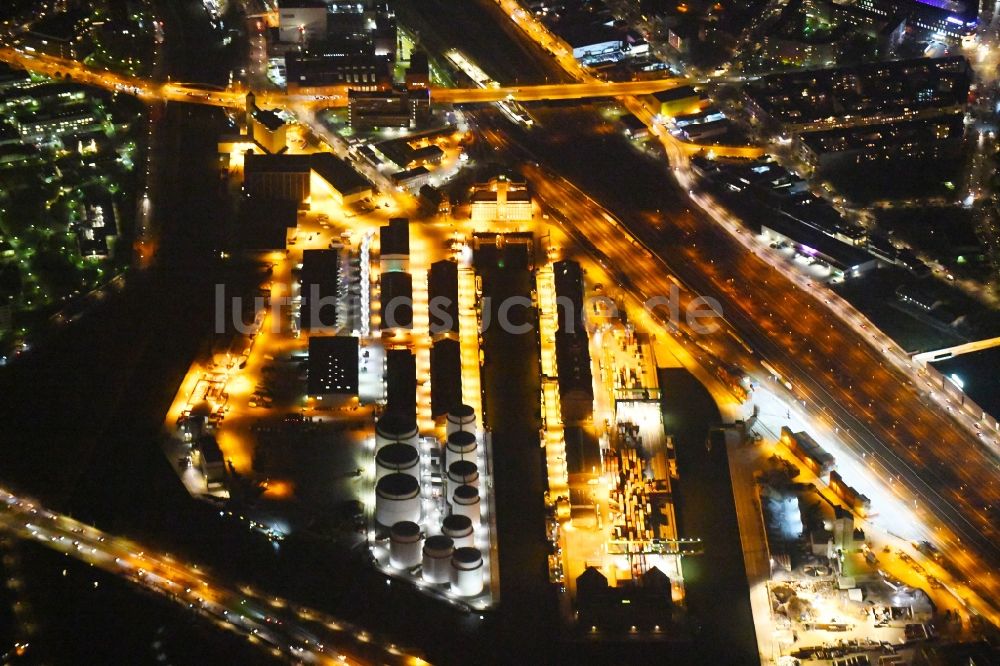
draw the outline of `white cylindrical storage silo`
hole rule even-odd
[[[389,412],[382,415],[376,424],[376,451],[393,442],[401,442],[416,447],[418,443],[418,431],[415,418],[396,412]]]
[[[458,460],[469,460],[475,462],[477,445],[475,434],[471,432],[459,430],[448,435],[445,450],[445,464],[446,470],[454,462]]]
[[[376,497],[375,518],[379,524],[389,527],[398,522],[405,521],[419,522],[421,515],[421,504],[419,483],[417,479],[411,475],[400,473],[391,473],[378,480],[376,484]]]
[[[474,526],[480,525],[480,497],[478,488],[468,485],[460,485],[452,491],[451,500],[452,514],[464,515],[469,518]]]
[[[476,427],[476,416],[474,410],[470,405],[462,404],[455,407],[448,412],[446,419],[446,434],[450,436],[453,432],[463,430],[475,433]]]
[[[481,593],[483,589],[483,560],[482,555],[478,549],[470,547],[456,548],[451,559],[451,587],[453,591],[462,596],[474,596]]]
[[[416,448],[408,444],[395,442],[378,449],[375,457],[376,465],[376,479],[380,479],[388,474],[397,473],[404,473],[419,479],[419,454]]]
[[[454,544],[451,538],[443,535],[435,535],[427,538],[423,545],[422,576],[424,581],[432,583],[446,583],[451,581],[451,561],[454,550]]]
[[[411,569],[421,563],[422,541],[421,527],[416,523],[411,521],[400,521],[391,526],[390,533],[390,565],[395,568],[405,570]]]
[[[478,487],[479,483],[479,478],[478,467],[475,462],[464,460],[459,460],[448,465],[448,479],[452,485],[470,485]]]
[[[475,545],[474,526],[471,519],[467,516],[454,513],[445,518],[442,523],[442,533],[452,539],[456,548],[471,547]]]

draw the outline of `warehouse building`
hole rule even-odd
[[[339,406],[345,404],[358,395],[359,368],[359,341],[358,337],[342,336],[312,336],[309,340],[307,395],[316,401],[317,408]]]
[[[443,338],[435,341],[430,351],[431,395],[431,412],[434,419],[443,416],[462,403],[461,355],[459,341],[448,338]]]
[[[456,340],[459,330],[458,299],[458,266],[454,261],[442,260],[432,264],[428,276],[429,314],[429,333],[434,340],[447,336]]]
[[[412,276],[408,273],[400,271],[395,271],[381,274],[380,283],[381,287],[380,304],[381,326],[383,330],[400,329],[412,329],[413,321]]]
[[[658,92],[652,94],[654,112],[666,118],[672,118],[682,115],[696,113],[701,110],[702,102],[701,96],[691,85],[685,85]]]
[[[300,294],[301,298],[300,321],[300,329],[306,331],[324,331],[329,332],[337,326],[339,310],[337,300],[339,296],[339,254],[338,250],[322,249],[303,250],[300,274]]]
[[[268,154],[262,155],[247,151],[244,163],[244,189],[253,197],[287,200],[303,203],[313,194],[313,184],[321,191],[327,191],[339,204],[346,205],[357,203],[372,196],[372,185],[348,164],[331,153],[317,153],[309,155]]]
[[[793,247],[798,255],[812,261],[821,261],[831,268],[831,279],[858,277],[865,273],[878,267],[879,261],[875,256],[861,248],[844,242],[826,234],[807,224],[784,215],[777,215],[762,224],[762,234],[769,242],[789,245]]]

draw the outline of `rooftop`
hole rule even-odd
[[[392,349],[386,352],[386,410],[410,414],[416,414],[416,356],[406,348],[402,349]]]
[[[412,276],[408,273],[400,271],[384,272],[380,278],[381,293],[380,298],[381,315],[383,328],[411,328],[413,320],[412,293]]]
[[[831,153],[858,150],[884,150],[888,148],[902,146],[913,142],[936,141],[963,138],[965,129],[963,114],[956,113],[932,118],[827,130],[805,133],[800,139],[810,150],[817,154]]]
[[[334,394],[357,395],[358,389],[359,340],[355,337],[345,336],[312,336],[309,340],[308,383],[308,394],[313,396]]]
[[[838,268],[846,271],[874,260],[873,256],[864,250],[836,239],[809,225],[783,215],[777,215],[766,221],[765,226],[797,243],[804,248],[812,250],[826,258]]]
[[[256,154],[248,152],[245,156],[244,171],[247,176],[253,173],[296,173],[307,174],[312,167],[313,155],[267,154]]]
[[[596,22],[596,24],[588,24],[568,26],[558,31],[561,38],[573,48],[582,48],[614,41],[621,42],[622,36],[619,32],[608,26]]]
[[[645,123],[632,113],[627,113],[622,115],[619,119],[626,129],[635,132],[647,129]]]
[[[411,53],[410,65],[409,63],[408,72],[412,74],[429,74],[429,62],[426,52],[418,50],[416,50]]]
[[[381,255],[409,255],[409,219],[399,217],[390,219],[388,225],[380,227],[380,251]]]
[[[859,66],[793,71],[768,75],[746,85],[746,95],[764,112],[780,122],[797,124],[839,119],[850,120],[912,113],[920,110],[964,105],[967,99],[972,72],[965,57],[957,56],[937,59],[923,58],[896,61],[865,63]]]
[[[440,304],[440,308],[431,307],[429,323],[431,335],[449,330],[454,332],[458,332],[458,274],[457,265],[454,261],[442,260],[432,264],[428,276],[428,296],[433,301]],[[443,311],[443,316],[437,315]]]
[[[336,325],[336,302],[339,280],[339,254],[337,250],[321,249],[303,250],[302,267],[299,274],[301,287],[300,294],[302,299],[301,310],[301,329],[306,330],[319,327],[331,327]],[[324,312],[333,312],[332,316],[323,316]]]
[[[391,175],[391,180],[397,184],[401,184],[413,179],[416,179],[429,173],[429,170],[423,166],[419,166],[412,169],[397,172]]]
[[[307,156],[311,159],[311,168],[334,189],[342,194],[348,194],[371,188],[370,182],[352,168],[348,163],[331,153],[321,152]]]
[[[584,293],[582,268],[578,262],[570,260],[556,262],[553,266],[553,276],[556,293],[561,302],[557,305],[562,306],[557,308],[558,330],[567,333],[586,333],[583,324],[583,301]],[[571,317],[571,321],[566,320]]]
[[[436,417],[447,413],[461,403],[462,393],[461,372],[462,368],[459,342],[451,339],[441,339],[434,343],[430,352],[431,398],[431,413]]]
[[[214,436],[210,435],[204,435],[198,438],[198,446],[202,455],[207,463],[223,463],[223,455],[219,446]]]
[[[283,119],[273,110],[256,109],[253,114],[254,119],[261,124],[266,127],[269,131],[274,132],[280,129],[285,123]]]
[[[692,97],[698,97],[698,93],[690,84],[664,90],[653,93],[653,97],[660,102],[668,102],[675,101]]]

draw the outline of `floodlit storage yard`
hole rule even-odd
[[[253,646],[261,663],[720,664],[727,666],[979,666],[1000,664],[1000,445],[993,366],[1000,343],[1000,143],[1000,10],[966,0],[878,0],[674,3],[619,0],[259,0],[8,1],[0,4],[0,383],[3,407],[0,512],[4,662],[181,662],[205,640],[204,663],[233,639]],[[181,611],[107,621],[102,611],[73,628],[70,619],[117,597],[123,585],[158,595]]]
[[[378,196],[360,186],[365,177],[339,173],[352,167],[330,153],[312,153],[307,141],[273,166],[261,155],[243,155],[232,144],[219,145],[229,158],[232,191],[247,190],[234,247],[241,259],[259,262],[261,282],[253,293],[217,293],[212,350],[192,365],[167,415],[165,452],[191,494],[210,499],[242,498],[252,501],[244,520],[276,542],[310,522],[347,543],[367,542],[374,564],[387,575],[465,608],[491,608],[498,589],[491,434],[483,419],[479,380],[482,357],[477,334],[480,293],[468,293],[474,229],[469,219],[419,214],[413,196],[392,192]],[[378,144],[383,155],[415,150],[402,139]],[[430,147],[452,139],[450,130],[413,138]],[[347,198],[333,183],[348,183],[362,198]],[[430,308],[431,296],[448,301],[443,314]],[[472,442],[454,442],[453,421]]]

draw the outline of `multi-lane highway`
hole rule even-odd
[[[577,99],[592,97],[616,97],[626,95],[646,95],[687,84],[689,80],[679,77],[669,77],[661,79],[619,82],[590,82],[491,87],[479,89],[462,89],[436,88],[432,90],[431,96],[433,101],[449,103],[489,103],[510,99],[516,101],[535,101]]]
[[[689,213],[672,215],[670,236],[641,215],[614,216],[561,177],[533,163],[536,158],[501,133],[484,127],[484,135],[499,148],[513,151],[544,206],[557,211],[576,240],[599,256],[615,278],[642,300],[668,294],[674,276],[686,289],[680,300],[681,313],[694,295],[711,295],[720,301],[726,323],[758,353],[751,356],[722,330],[714,334],[694,334],[682,319],[675,323],[688,342],[728,363],[737,363],[759,378],[769,374],[758,364],[761,356],[794,383],[795,398],[811,405],[872,468],[877,476],[899,486],[900,497],[918,499],[914,514],[934,529],[934,539],[963,571],[984,612],[1000,615],[983,600],[997,599],[1000,588],[994,572],[1000,559],[1000,531],[996,519],[1000,472],[988,453],[946,414],[941,414],[909,379],[887,363],[878,348],[830,313],[815,290],[804,290],[736,242],[705,216]],[[717,361],[703,352],[700,361],[711,364]]]
[[[888,482],[900,485],[899,496],[916,499],[915,514],[935,528],[935,539],[950,555],[984,599],[1000,599],[1000,586],[995,573],[1000,565],[1000,468],[995,456],[949,413],[954,409],[931,398],[933,387],[908,372],[887,354],[889,343],[881,334],[834,315],[833,303],[816,284],[801,286],[733,237],[734,224],[719,225],[725,215],[707,196],[692,200],[704,214],[677,211],[666,217],[666,235],[637,210],[609,225],[610,215],[558,177],[529,166],[526,173],[541,197],[564,212],[585,239],[612,262],[621,277],[648,292],[666,286],[659,277],[666,268],[695,293],[713,296],[722,303],[726,320],[748,344],[795,384],[795,398],[809,403]],[[563,44],[511,0],[496,0],[510,7],[512,20],[522,27],[524,34],[550,51],[569,73],[582,80],[594,81],[573,59]],[[677,173],[687,177],[686,151],[653,120],[651,112],[634,96],[622,101],[659,136]],[[734,346],[732,340],[713,341],[713,350]]]
[[[671,273],[688,288],[687,300],[700,293],[720,300],[727,323],[758,353],[752,357],[723,334],[690,337],[690,342],[762,374],[756,359],[762,357],[794,383],[795,397],[815,408],[880,477],[900,486],[899,496],[916,499],[915,514],[935,528],[935,541],[966,575],[970,587],[986,599],[1000,599],[1000,586],[994,573],[1000,563],[1000,469],[994,456],[929,397],[929,388],[889,361],[882,348],[886,343],[876,332],[859,328],[834,315],[820,288],[795,283],[725,231],[714,221],[727,215],[703,195],[695,201],[709,214],[678,212],[666,215],[667,233],[637,213],[617,219],[554,173],[527,164],[525,172],[542,201],[561,212],[574,235],[605,259],[619,280],[644,298],[669,293]],[[626,96],[628,108],[653,126],[651,114],[634,96],[681,84],[681,79],[613,84],[597,81],[587,75],[566,50],[510,0],[498,0],[529,35],[551,51],[583,83],[459,90],[434,89],[432,97],[443,102],[480,102],[608,96]],[[243,104],[243,89],[214,90],[176,83],[160,84],[89,69],[74,62],[1,48],[0,59],[37,72],[64,77],[153,100],[158,99],[235,107]],[[261,104],[344,104],[347,91],[339,87],[295,95],[268,93],[261,96]],[[657,126],[674,166],[683,170],[685,151]],[[494,133],[492,139],[504,150],[514,149],[502,135]],[[51,533],[35,532],[51,543]]]
[[[146,101],[170,101],[238,108],[244,106],[247,88],[235,86],[222,90],[202,85],[171,82],[161,83],[92,68],[71,60],[2,46],[0,50],[0,60],[33,72],[63,79],[68,78],[78,82],[136,96]],[[554,100],[649,94],[686,84],[685,78],[668,77],[662,79],[616,83],[595,82],[509,86],[482,88],[431,88],[431,100],[442,103],[491,103],[505,100],[524,101]],[[277,91],[260,91],[256,94],[261,105],[285,107],[295,104],[318,107],[345,106],[347,102],[347,85],[310,88],[292,93]]]
[[[236,589],[225,586],[194,564],[188,564],[144,547],[128,539],[108,534],[0,489],[0,528],[68,555],[159,594],[187,608],[193,613],[241,635],[263,650],[297,663],[338,664],[393,664],[418,666],[427,662],[359,628],[324,614],[254,590],[245,586]]]
[[[918,388],[885,363],[878,350],[828,313],[820,301],[779,274],[757,256],[737,248],[726,236],[693,215],[678,216],[674,223],[685,227],[686,244],[666,244],[652,227],[644,228],[638,216],[610,223],[606,212],[559,178],[529,164],[525,173],[546,205],[559,209],[617,272],[619,279],[645,299],[670,292],[669,271],[688,287],[687,299],[696,294],[712,295],[721,302],[725,319],[759,354],[795,383],[795,398],[805,400],[818,410],[881,475],[909,487],[920,500],[915,510],[931,525],[938,516],[947,528],[936,531],[936,541],[947,550],[983,598],[995,599],[999,590],[994,572],[1000,559],[1000,533],[996,519],[998,472],[995,462],[950,419],[931,406]],[[731,362],[738,362],[759,377],[767,373],[725,335],[693,335],[690,340]]]

